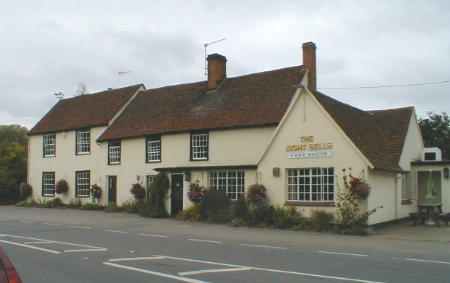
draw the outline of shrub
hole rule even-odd
[[[141,184],[137,183],[135,183],[134,185],[133,183],[131,190],[130,188],[131,195],[132,193],[136,201],[143,201],[145,198],[146,193],[145,189]]]
[[[311,218],[311,222],[312,228],[316,231],[329,231],[332,227],[333,226],[332,222],[334,219],[334,215],[331,213],[321,210],[317,210],[312,212]]]
[[[43,200],[38,203],[37,202],[37,207],[46,208],[50,208],[63,207],[65,206],[61,200],[62,199],[56,198],[55,198],[51,200]]]
[[[28,201],[30,200],[25,200],[18,202],[16,205],[16,206],[21,207],[33,207],[37,206],[37,204],[34,200]]]
[[[200,210],[201,218],[212,222],[221,223],[229,222],[231,217],[230,212],[230,200],[224,192],[212,189],[206,191],[202,200],[200,204]]]
[[[169,189],[169,179],[165,173],[159,173],[155,178],[151,185],[149,189],[149,200],[145,204],[143,208],[141,208],[143,216],[148,216],[157,218],[166,217],[168,216],[167,211],[165,205],[166,200]]]
[[[273,225],[274,209],[271,205],[270,207],[267,202],[261,202],[257,203],[249,203],[248,206],[248,224],[251,225]]]
[[[274,227],[281,229],[285,229],[292,228],[295,226],[300,225],[304,223],[304,219],[296,209],[291,207],[292,208],[280,207],[275,207],[273,213],[273,223]]]
[[[61,179],[56,183],[55,190],[57,194],[66,194],[68,192],[69,188],[68,182],[63,179]]]
[[[101,198],[102,194],[102,189],[99,185],[95,184],[91,186],[91,192],[94,199],[99,200]]]
[[[247,222],[249,217],[249,212],[247,202],[243,196],[241,196],[238,200],[233,203],[231,207],[231,215],[233,219],[239,219],[245,222]]]
[[[253,184],[247,188],[247,198],[248,202],[253,203],[266,202],[268,201],[266,191],[266,187],[260,184]]]
[[[122,209],[128,213],[138,213],[138,209],[137,204],[135,201],[130,200],[125,202],[121,205]]]
[[[105,212],[122,212],[124,210],[123,207],[118,206],[114,203],[108,203],[108,205],[104,208]]]
[[[177,215],[177,219],[187,221],[199,221],[200,219],[200,205],[198,204],[194,204],[194,205],[182,211]]]
[[[104,210],[105,207],[99,204],[93,203],[85,203],[87,204],[83,204],[81,207],[82,210]]]
[[[30,184],[22,182],[19,187],[20,198],[21,200],[25,200],[29,198],[32,194],[32,186]]]
[[[244,219],[240,218],[235,218],[231,221],[231,225],[234,227],[238,227],[247,225],[247,223]]]
[[[67,207],[72,208],[80,208],[82,205],[81,200],[78,198],[75,199],[70,201],[70,202],[67,206]]]

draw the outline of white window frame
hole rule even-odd
[[[146,142],[146,162],[149,163],[157,162],[161,162],[161,148],[162,150],[161,141],[161,137],[147,137]]]
[[[45,197],[54,197],[55,195],[55,172],[43,172],[42,175],[42,196]]]
[[[90,154],[91,150],[91,141],[90,143],[91,136],[90,129],[81,129],[76,131],[76,155],[81,155]]]
[[[56,155],[56,134],[47,134],[43,135],[43,157],[55,157]]]
[[[86,171],[76,171],[75,174],[75,191],[76,197],[81,198],[88,198],[90,197],[91,185],[90,171],[88,170],[84,170]]]
[[[287,169],[287,200],[294,202],[308,202],[312,203],[316,202],[318,203],[329,202],[331,203],[335,201],[336,193],[336,180],[334,167],[311,167],[309,168],[293,168]],[[330,198],[330,193],[333,196]]]
[[[241,169],[222,169],[218,170],[213,170],[208,172],[208,177],[211,190],[212,189],[225,192],[228,197],[232,200],[238,200],[240,196],[245,194],[245,171]]]
[[[110,141],[108,144],[108,164],[111,165],[116,165],[121,163],[121,141]]]
[[[209,158],[209,133],[205,132],[206,133],[191,133],[191,160],[196,161],[204,160],[208,160]]]

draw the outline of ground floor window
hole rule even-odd
[[[288,201],[306,201],[315,202],[334,201],[335,187],[334,167],[324,168],[314,167],[316,168],[308,168],[288,169]]]
[[[237,200],[240,195],[244,194],[244,180],[245,174],[243,170],[217,170],[209,172],[209,180],[210,188],[225,192],[229,198],[233,200]]]
[[[43,172],[42,177],[42,196],[54,196],[55,194],[55,172]]]
[[[90,186],[91,188],[90,179],[90,171],[77,171],[75,174],[75,189],[76,197],[90,197]]]

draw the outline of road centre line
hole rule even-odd
[[[150,257],[144,257],[126,258],[117,258],[108,260],[108,262],[114,262],[131,261],[136,261],[147,260],[151,260],[166,259],[166,257],[164,256],[154,256]]]
[[[160,234],[152,234],[142,233],[137,234],[140,236],[149,237],[164,238],[168,238],[168,236]]]
[[[321,254],[338,255],[357,256],[355,257],[368,257],[368,255],[366,254],[354,253],[338,252],[332,251],[318,250],[320,251],[316,251]]]
[[[124,234],[128,234],[128,233],[127,231],[115,230],[106,229],[103,231],[113,233]]]
[[[220,241],[210,240],[199,239],[191,238],[186,240],[189,240],[187,241],[197,242],[201,242],[215,244],[224,244]]]
[[[54,254],[60,254],[60,252],[58,251],[48,249],[24,244],[19,243],[5,240],[0,240],[0,243],[3,243],[17,246],[32,249],[37,250]]]
[[[201,274],[214,273],[229,272],[248,271],[252,270],[252,268],[250,267],[235,267],[237,268],[219,269],[209,269],[193,271],[182,272],[178,273],[178,275],[183,276],[196,275]]]
[[[249,244],[243,243],[245,244],[240,244],[240,246],[250,247],[259,248],[275,249],[282,250],[287,250],[287,248],[285,247],[273,246],[267,245],[253,244]]]
[[[433,260],[422,259],[414,258],[405,258],[406,261],[420,262],[423,263],[430,263],[441,264],[450,265],[450,262],[445,261]]]
[[[111,266],[118,268],[144,273],[158,276],[162,277],[176,280],[189,283],[206,283],[208,282],[204,281],[173,275],[159,272],[133,267],[117,264],[110,262],[104,262],[103,264]]]
[[[286,270],[274,269],[258,267],[248,266],[236,265],[217,262],[212,261],[208,261],[193,259],[176,257],[159,255],[154,256],[161,256],[166,258],[171,259],[189,262],[208,264],[214,265],[234,267],[250,268],[257,271],[264,271],[276,273],[295,275],[324,279],[329,279],[345,281],[349,282],[368,283],[383,283],[385,282],[367,280],[352,278],[336,276],[316,274],[310,273],[299,272]]]

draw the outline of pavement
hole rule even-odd
[[[149,219],[126,213],[110,213],[64,209],[22,208],[11,206],[0,206],[0,244],[11,258],[25,283],[71,282],[189,282],[193,283],[216,282],[354,282],[368,283],[389,282],[450,282],[450,229],[446,227],[436,228],[395,225],[377,231],[369,237],[347,236],[323,233],[288,231],[257,228],[238,228],[222,225],[183,222],[172,219]]]

